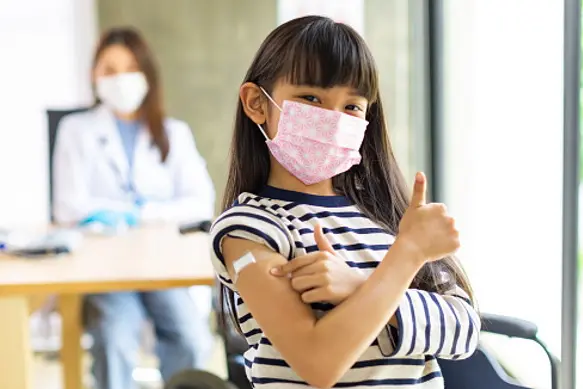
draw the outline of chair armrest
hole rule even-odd
[[[558,389],[560,362],[548,349],[544,343],[537,337],[538,329],[535,324],[526,320],[499,315],[481,313],[483,331],[511,337],[524,339],[533,341],[540,345],[548,357],[551,365],[551,384],[553,389]]]
[[[482,325],[482,331],[512,337],[536,341],[537,339],[538,327],[533,323],[526,320],[500,315],[481,313]]]

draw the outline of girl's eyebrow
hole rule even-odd
[[[297,84],[299,85],[294,85],[294,87],[300,89],[295,93],[306,93],[320,91],[325,91],[331,88],[324,88],[319,86],[309,85]],[[353,97],[360,98],[364,99],[368,101],[368,99],[363,93],[363,92],[355,88],[350,88],[349,93],[348,91],[348,96]]]
[[[349,93],[349,95],[355,97],[359,97],[366,98],[361,91],[360,91],[356,89],[351,89]]]
[[[308,85],[295,85],[296,88],[303,89],[311,89],[324,90],[327,88],[318,87],[320,86]]]

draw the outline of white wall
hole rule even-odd
[[[94,0],[0,0],[0,7],[0,129],[0,225],[43,223],[48,221],[48,159],[47,128],[45,110],[49,108],[69,108],[91,102],[91,93],[89,83],[90,61],[96,38],[96,14]]]
[[[463,248],[460,255],[473,280],[481,310],[525,318],[538,323],[543,339],[547,340],[554,352],[560,355],[562,166],[563,84],[563,2],[551,0],[465,0],[461,1],[445,1],[445,126],[447,147],[445,151],[446,201],[459,222]]]

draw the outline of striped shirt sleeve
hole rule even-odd
[[[442,295],[414,289],[407,290],[404,297],[395,314],[398,324],[397,328],[387,325],[378,338],[379,349],[387,358],[399,358],[423,355],[430,355],[444,359],[464,359],[470,357],[476,349],[481,325],[480,320],[467,295],[462,289],[457,287]]]
[[[222,242],[224,238],[228,236],[252,241],[264,245],[285,257],[291,260],[293,253],[292,239],[289,236],[289,232],[285,226],[278,217],[261,208],[245,204],[236,205],[226,211],[214,222],[210,232],[213,251],[211,257],[215,271],[221,283],[235,291],[234,285],[227,271],[222,251]]]

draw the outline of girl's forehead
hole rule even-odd
[[[347,85],[341,85],[329,87],[324,87],[316,85],[302,84],[295,84],[285,81],[275,84],[275,89],[278,89],[283,92],[288,91],[316,91],[320,93],[326,93],[345,94],[350,96],[363,97],[359,90],[353,86]]]

